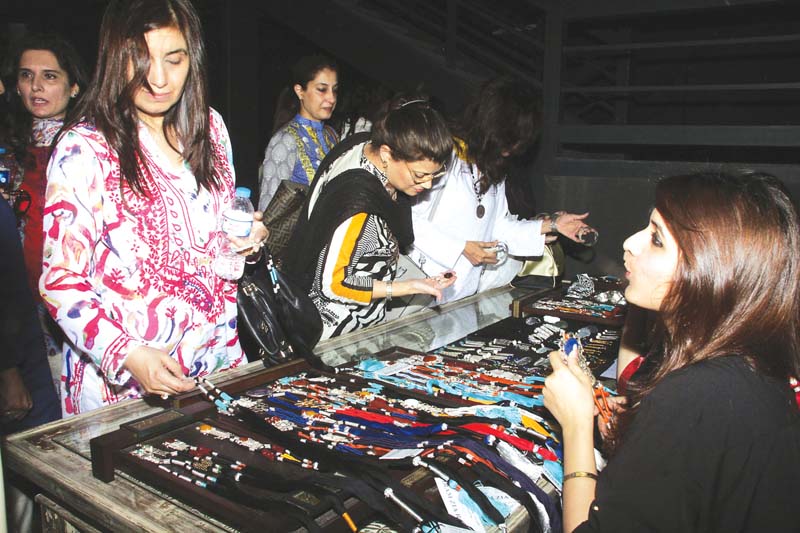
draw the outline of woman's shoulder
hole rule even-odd
[[[62,133],[57,137],[54,149],[55,152],[66,150],[71,153],[75,153],[75,146],[81,144],[90,146],[96,152],[109,152],[111,149],[103,133],[90,121],[83,119],[60,132]]]
[[[213,137],[219,137],[221,136],[227,138],[228,134],[227,127],[221,115],[218,111],[213,108],[209,107],[209,126]]]
[[[781,424],[787,420],[797,418],[798,412],[788,384],[757,371],[745,357],[731,355],[702,361],[676,371],[664,378],[651,392],[652,400],[660,402],[671,402],[670,409],[680,410],[681,406],[694,412],[701,412],[705,415],[733,420],[751,419],[750,428],[766,430],[776,423]]]

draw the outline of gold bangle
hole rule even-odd
[[[597,474],[591,472],[583,471],[578,471],[565,475],[563,478],[563,482],[564,482],[570,479],[577,478],[588,478],[596,481],[598,478]]]

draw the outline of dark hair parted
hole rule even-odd
[[[631,382],[629,405],[635,405],[668,374],[697,362],[730,355],[745,356],[756,371],[785,382],[792,376],[800,376],[800,224],[795,206],[781,182],[770,175],[748,172],[733,173],[703,173],[666,178],[657,184],[655,206],[677,244],[679,251],[678,265],[672,283],[659,310],[655,356],[659,362],[645,379]]]
[[[42,50],[51,52],[56,59],[60,68],[64,70],[67,75],[69,86],[77,85],[79,89],[79,98],[82,97],[88,81],[85,65],[80,55],[71,43],[58,35],[38,33],[25,36],[16,46],[13,61],[14,80],[18,79],[20,65],[23,53],[30,50]],[[31,140],[33,118],[14,91],[8,86],[8,91],[11,97],[11,127],[8,141],[18,159],[21,163],[26,149]],[[67,108],[68,118],[77,106],[78,99],[70,99]]]
[[[370,137],[372,145],[377,148],[386,144],[392,151],[392,159],[410,162],[429,159],[439,164],[447,163],[452,155],[453,139],[444,119],[426,100],[401,97],[396,97],[376,119],[373,125]]]
[[[506,178],[510,156],[520,155],[526,152],[535,142],[539,135],[542,121],[541,96],[532,86],[517,79],[509,77],[500,77],[488,81],[470,101],[454,126],[454,134],[466,143],[468,159],[476,164],[482,175],[481,189],[486,192],[490,185],[502,182]]]
[[[317,54],[302,57],[291,67],[289,84],[284,86],[279,95],[273,122],[273,134],[280,129],[298,113],[300,104],[294,89],[294,85],[300,85],[306,91],[310,82],[315,79],[318,73],[326,68],[338,73],[338,67],[335,61],[326,56]]]
[[[167,133],[172,132],[183,150],[174,147],[188,163],[200,186],[208,189],[220,187],[221,179],[217,174],[210,133],[205,51],[200,20],[189,0],[112,0],[103,15],[99,39],[99,52],[93,80],[73,123],[84,119],[93,123],[118,155],[123,180],[134,192],[147,195],[148,177],[146,167],[138,163],[145,160],[138,138],[138,116],[134,101],[135,93],[142,88],[150,89],[147,79],[150,66],[150,59],[145,34],[156,29],[174,28],[180,31],[186,41],[189,64],[188,76],[180,99],[164,116],[163,127],[167,140],[174,138]]]

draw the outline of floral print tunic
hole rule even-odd
[[[62,408],[66,416],[142,395],[136,382],[123,365],[130,350],[143,345],[167,351],[189,376],[201,375],[240,364],[244,360],[236,329],[236,284],[216,277],[211,266],[218,247],[218,219],[233,198],[234,176],[228,133],[220,116],[211,110],[210,133],[222,184],[220,191],[199,188],[188,164],[174,169],[143,125],[138,126],[148,179],[149,196],[140,196],[120,184],[119,158],[92,124],[81,123],[65,134],[56,145],[49,164],[44,223],[45,234],[43,272],[39,288],[51,314],[66,333],[62,377]]]

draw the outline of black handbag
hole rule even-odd
[[[252,267],[241,278],[237,295],[237,302],[239,313],[239,334],[245,346],[250,339],[255,344],[264,365],[269,366],[300,357],[306,358],[316,368],[325,367],[320,360],[314,357],[313,349],[321,337],[323,326],[319,312],[308,294],[279,272],[274,263],[269,251],[265,246],[263,260]]]

